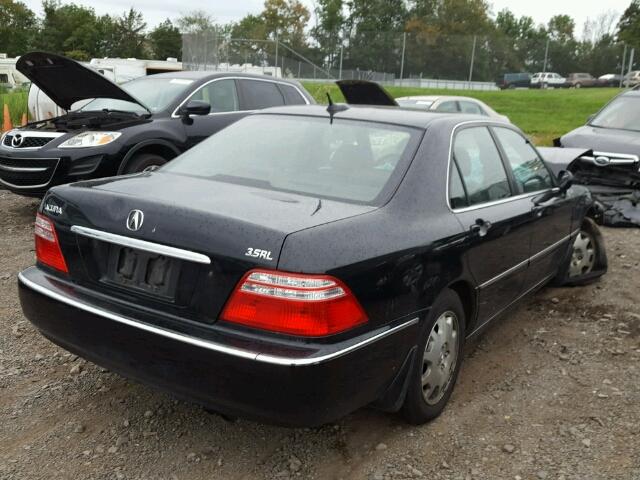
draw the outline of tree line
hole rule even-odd
[[[620,72],[625,46],[638,49],[636,58],[640,57],[640,0],[634,0],[620,17],[612,13],[606,13],[587,22],[579,39],[575,22],[570,15],[555,15],[546,25],[538,24],[529,16],[516,17],[508,8],[493,14],[487,0],[316,0],[312,12],[299,0],[266,0],[260,13],[248,15],[236,22],[221,24],[215,21],[215,10],[189,12],[150,28],[141,12],[133,8],[119,15],[98,15],[92,7],[72,3],[62,4],[60,0],[43,0],[42,15],[38,16],[23,3],[15,0],[0,0],[0,50],[12,56],[38,49],[66,55],[79,60],[87,60],[93,57],[152,58],[182,57],[182,34],[207,34],[217,49],[225,49],[224,58],[237,63],[266,64],[273,60],[275,40],[323,68],[369,70],[399,74],[401,67],[405,77],[421,75],[436,78],[466,78],[472,53],[475,57],[473,76],[475,80],[492,80],[504,72],[537,71],[545,70],[563,73],[585,71],[597,75]]]

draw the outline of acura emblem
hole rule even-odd
[[[144,221],[144,214],[141,210],[132,210],[129,214],[127,218],[126,226],[128,230],[134,231],[138,231],[141,227]]]
[[[12,146],[16,148],[22,145],[24,139],[20,133],[14,135],[11,142]]]

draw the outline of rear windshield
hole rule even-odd
[[[161,171],[225,182],[242,184],[270,190],[284,191],[317,197],[331,198],[351,202],[370,204],[381,204],[398,184],[407,167],[421,136],[420,130],[377,123],[335,119],[331,125],[328,118],[264,114],[247,117],[217,133],[163,167]]]
[[[640,131],[640,97],[634,96],[621,96],[610,102],[589,124],[592,126],[604,128],[630,130],[635,131]]]

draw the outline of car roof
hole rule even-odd
[[[475,102],[481,102],[473,97],[462,96],[442,95],[426,95],[424,96],[414,96],[400,97],[395,100],[414,100],[431,101],[433,102],[441,100],[469,100]]]
[[[219,78],[242,78],[268,80],[292,84],[296,84],[298,82],[287,80],[289,79],[278,78],[268,75],[252,74],[240,72],[225,72],[203,71],[175,71],[155,74],[151,76],[142,78],[168,78],[183,79],[200,80],[204,81]]]
[[[370,106],[352,105],[334,114],[334,118],[376,122],[393,124],[410,127],[425,129],[435,121],[446,120],[453,120],[457,123],[462,123],[466,121],[478,121],[491,122],[496,120],[489,117],[469,114],[436,112],[391,106]],[[253,115],[270,114],[282,114],[321,117],[328,117],[327,105],[301,105],[297,106],[273,107],[257,112]]]

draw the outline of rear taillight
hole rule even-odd
[[[300,336],[323,336],[339,333],[365,323],[367,319],[365,312],[349,289],[338,279],[323,275],[305,275],[263,270],[251,270],[240,282],[232,294],[221,315],[222,320],[255,328]]]
[[[38,213],[36,217],[35,226],[35,238],[36,256],[38,261],[46,265],[68,274],[68,269],[64,258],[61,251],[54,225],[48,218]]]

